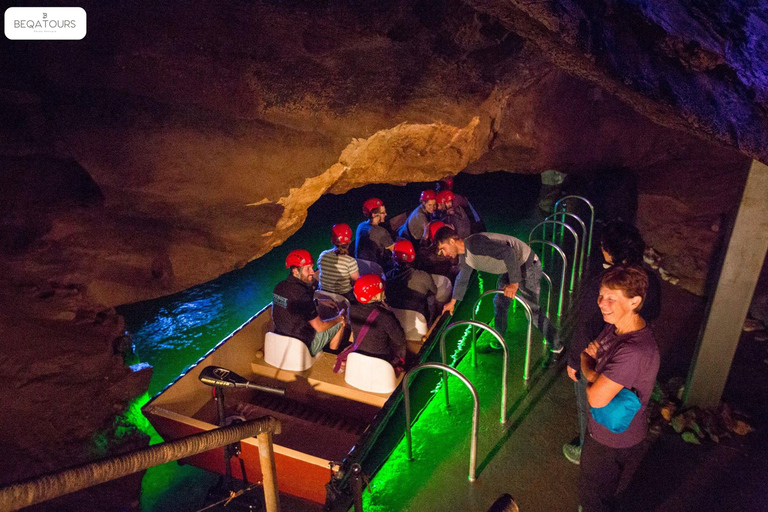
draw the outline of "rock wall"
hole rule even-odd
[[[9,279],[64,282],[87,286],[91,298],[109,306],[167,294],[206,281],[261,255],[283,241],[303,223],[308,205],[325,192],[338,193],[369,182],[427,181],[461,171],[539,172],[551,167],[570,173],[609,169],[672,173],[701,147],[706,154],[718,153],[717,145],[700,138],[730,143],[749,155],[762,157],[764,131],[762,63],[746,63],[763,49],[760,8],[729,14],[730,26],[709,18],[723,13],[712,7],[696,10],[679,3],[667,5],[638,4],[622,9],[612,3],[565,2],[542,5],[519,2],[466,1],[422,2],[402,0],[364,6],[333,2],[254,3],[223,8],[195,1],[182,10],[150,2],[137,9],[86,1],[90,28],[85,41],[55,46],[36,42],[16,42],[4,63],[2,103],[6,121],[0,128],[6,136],[0,158],[3,168],[20,168],[29,193],[19,196],[8,188],[0,196],[13,196],[14,214],[3,217],[3,236],[14,257],[4,262]],[[61,187],[50,176],[62,176],[80,188]],[[648,193],[669,196],[662,179]],[[732,41],[727,49],[714,42]]]
[[[88,14],[88,35],[82,42],[6,42],[0,66],[0,255],[1,335],[0,372],[19,385],[5,390],[2,404],[15,412],[0,424],[10,458],[48,469],[92,455],[90,434],[109,428],[117,412],[146,385],[147,373],[130,371],[113,352],[112,343],[122,327],[108,307],[169,294],[216,277],[268,252],[302,226],[308,206],[324,193],[341,193],[364,184],[427,181],[462,172],[508,171],[534,174],[553,167],[576,177],[636,175],[640,191],[638,221],[649,243],[665,255],[664,265],[689,289],[700,293],[729,216],[737,204],[750,156],[766,161],[766,9],[759,4],[743,6],[736,2],[635,2],[568,0],[540,3],[512,0],[392,0],[384,2],[298,1],[227,4],[147,2],[80,2]],[[31,466],[2,468],[9,478],[28,476]],[[93,410],[76,418],[79,404],[94,402]]]

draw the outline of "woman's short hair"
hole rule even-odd
[[[621,290],[627,298],[632,298],[637,296],[641,297],[641,301],[634,310],[635,314],[641,310],[649,285],[649,280],[645,271],[638,265],[615,265],[604,271],[600,281],[601,287],[605,287],[614,290]]]
[[[645,248],[645,243],[637,227],[629,223],[619,220],[614,220],[607,223],[602,229],[601,246],[611,257],[614,264],[637,265],[641,264],[643,260],[643,255]]]

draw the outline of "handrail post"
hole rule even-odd
[[[257,435],[257,442],[259,451],[260,467],[261,468],[266,512],[280,512],[280,504],[273,445],[272,432],[268,431]]]
[[[359,463],[352,464],[350,469],[351,475],[351,482],[354,512],[363,512],[362,497],[362,469]]]
[[[580,281],[582,275],[584,263],[584,259],[585,247],[587,239],[587,229],[581,218],[574,214],[564,211],[560,212],[555,212],[544,219],[547,220],[557,220],[557,216],[562,216],[564,223],[566,216],[574,218],[579,224],[581,228],[581,234],[582,232],[579,260],[579,265],[578,276]],[[563,236],[562,227],[561,228],[561,241]]]
[[[501,410],[500,422],[505,425],[506,421],[507,387],[509,351],[506,341],[500,333],[486,324],[474,320],[474,313],[472,321],[458,321],[449,325],[443,332],[439,341],[441,348],[441,353],[443,356],[442,363],[447,365],[445,354],[445,337],[446,333],[456,327],[467,325],[489,331],[497,340],[502,346],[503,352],[502,387]],[[494,291],[484,293],[481,297],[491,293]],[[447,379],[447,371],[442,373]],[[447,381],[443,382],[447,391]]]
[[[529,372],[530,354],[532,339],[532,310],[525,300],[518,295],[515,295],[514,300],[522,304],[524,308],[528,322],[526,349],[526,364],[524,374],[524,380],[529,380]],[[480,295],[476,300],[475,306],[479,303],[481,299],[487,296],[495,294],[504,294],[503,290],[490,290]],[[476,344],[474,338],[471,346],[471,350],[476,351]],[[476,306],[473,310],[472,322],[476,322],[474,313]],[[488,324],[481,324],[486,326]],[[494,332],[498,333],[495,329]]]
[[[479,412],[479,402],[477,393],[474,387],[466,377],[455,369],[449,366],[439,363],[424,363],[413,368],[406,373],[402,381],[402,385],[406,418],[406,433],[408,460],[413,461],[410,409],[409,377],[413,374],[426,368],[432,368],[439,369],[453,374],[459,378],[469,389],[472,395],[474,402],[472,430],[471,438],[470,457],[469,482],[476,482],[477,451]]]
[[[590,208],[590,219],[589,234],[587,248],[587,260],[591,255],[591,249],[593,237],[593,232],[595,216],[595,209],[591,202],[583,196],[573,195],[568,195],[558,200],[555,204],[553,209],[556,213],[562,203],[563,205],[563,209],[567,210],[567,199],[577,199],[582,201]]]
[[[546,272],[542,271],[542,278],[546,281],[548,285],[547,292],[547,297],[546,304],[545,315],[549,319],[550,300],[551,302],[552,283],[551,279]]]
[[[579,237],[575,230],[569,225],[561,221],[545,220],[536,225],[529,233],[529,241],[535,231],[535,230],[548,224],[559,225],[568,230],[574,238],[575,243],[574,248],[574,258],[572,262],[571,277],[569,293],[573,293],[576,270],[576,262],[579,251]]]
[[[563,266],[561,271],[561,275],[558,304],[557,315],[559,319],[561,316],[563,305],[563,300],[565,284],[565,273],[567,269],[567,258],[563,250],[558,246],[552,242],[549,241],[536,239],[532,240],[529,239],[528,243],[529,245],[538,244],[548,245],[554,248],[560,256],[563,262]]]

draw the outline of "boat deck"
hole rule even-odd
[[[288,384],[290,389],[292,383],[297,383],[301,386],[309,386],[318,392],[341,397],[377,407],[382,407],[391,394],[385,393],[374,393],[361,390],[350,385],[345,382],[343,373],[334,373],[333,368],[336,361],[336,356],[329,353],[322,353],[319,358],[311,368],[302,372],[296,372],[281,370],[265,362],[263,358],[258,358],[252,362],[251,367],[254,374],[275,381],[279,381]],[[398,384],[402,378],[402,374],[398,379]]]

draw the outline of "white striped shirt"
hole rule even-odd
[[[321,253],[318,259],[320,289],[324,291],[340,294],[344,294],[348,292],[352,289],[352,283],[349,275],[359,272],[357,261],[351,255],[344,255],[340,256],[335,253],[335,249],[330,249]]]

